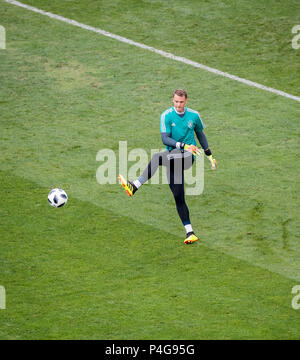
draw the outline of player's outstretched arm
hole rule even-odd
[[[203,131],[200,131],[196,132],[197,137],[200,144],[203,149],[206,156],[210,163],[211,167],[212,170],[216,170],[217,166],[217,162],[215,158],[213,157],[210,149],[208,143],[207,139]]]

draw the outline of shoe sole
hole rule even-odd
[[[132,197],[132,191],[131,193],[129,189],[128,189],[126,180],[124,179],[122,175],[118,175],[118,180],[119,178],[120,183],[124,189],[128,196]]]
[[[186,240],[185,239],[184,244],[188,245],[193,243],[199,240],[198,238],[194,240]]]

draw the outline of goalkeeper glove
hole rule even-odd
[[[190,145],[183,143],[181,143],[180,148],[185,150],[191,153],[196,156],[197,156],[201,155],[202,151],[199,148],[194,145]]]
[[[217,162],[216,159],[214,159],[212,155],[211,155],[207,156],[207,157],[211,165],[211,169],[214,170],[216,170],[217,166]]]

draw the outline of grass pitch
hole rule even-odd
[[[5,286],[7,309],[0,311],[0,339],[234,339],[295,339],[300,337],[299,312],[291,307],[293,286],[300,283],[298,200],[299,176],[299,103],[204,72],[145,51],[1,2],[1,25],[6,26],[7,50],[0,50],[1,203],[0,208],[1,228],[0,285]],[[178,0],[170,4],[160,1],[117,1],[61,2],[31,1],[26,3],[220,69],[299,96],[299,51],[291,49],[291,27],[296,25],[297,1],[273,2],[263,8],[258,1],[221,4],[212,1],[201,3],[195,1],[183,6]],[[208,141],[221,167],[213,173],[205,163],[205,186],[203,195],[187,198],[193,226],[202,241],[192,246],[183,246],[184,235],[168,185],[145,185],[133,199],[127,198],[118,184],[99,185],[96,180],[98,150],[109,148],[118,151],[119,141],[128,141],[128,149],[143,148],[148,151],[162,148],[159,131],[159,114],[171,105],[171,92],[180,86],[188,90],[190,107],[199,110],[205,124]],[[70,197],[66,208],[54,209],[47,204],[48,190],[55,187],[64,188]]]

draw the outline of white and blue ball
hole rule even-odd
[[[55,188],[50,191],[48,195],[48,201],[50,205],[56,208],[64,206],[67,203],[68,197],[65,191],[61,189],[57,188]]]

